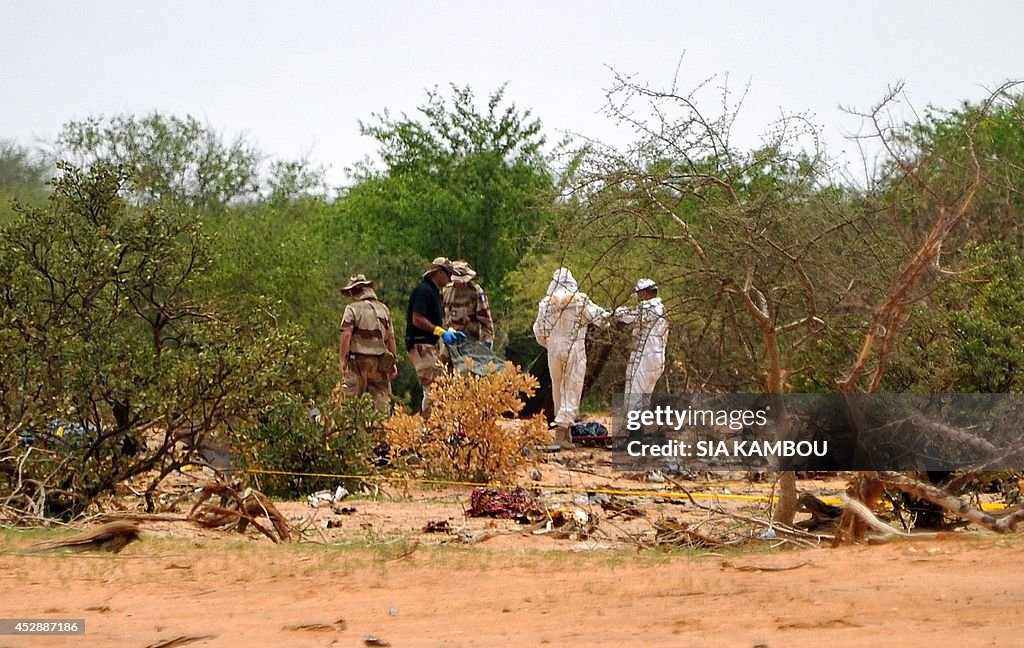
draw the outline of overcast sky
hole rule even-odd
[[[838,106],[870,107],[894,81],[903,80],[914,107],[954,106],[963,99],[978,100],[1006,79],[1024,78],[1024,3],[1012,1],[849,2],[793,1],[524,1],[312,2],[4,0],[0,3],[0,89],[0,136],[28,144],[54,137],[64,122],[92,114],[164,112],[195,115],[228,134],[247,133],[268,155],[290,158],[304,156],[330,167],[329,179],[341,184],[345,168],[374,150],[372,141],[358,134],[358,121],[384,109],[412,113],[423,101],[427,87],[469,84],[481,98],[506,82],[508,98],[541,119],[551,141],[567,130],[622,146],[630,137],[600,113],[613,68],[661,86],[669,84],[681,56],[680,87],[687,88],[714,74],[728,74],[733,89],[751,84],[737,134],[744,146],[755,146],[758,133],[782,112],[810,112],[833,152],[848,146],[841,137],[859,125]]]

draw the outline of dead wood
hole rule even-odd
[[[826,503],[810,493],[803,493],[798,500],[798,510],[812,514],[812,518],[799,522],[793,526],[809,531],[816,530],[820,528],[829,528],[834,527],[838,519],[842,515],[843,509]]]
[[[671,518],[652,523],[656,531],[654,542],[656,546],[672,546],[679,547],[683,546],[697,548],[719,548],[725,545],[726,543],[689,529],[689,525]]]
[[[147,646],[147,648],[175,648],[199,641],[216,638],[218,635],[182,635],[168,640],[164,640]]]
[[[248,487],[240,494],[237,489],[238,485],[218,480],[205,485],[199,499],[189,512],[188,517],[200,525],[209,528],[222,528],[234,526],[239,533],[244,533],[250,524],[258,531],[276,543],[290,540],[289,526],[283,516],[264,494]],[[220,505],[205,504],[214,495],[220,497]],[[259,520],[265,520],[268,525],[261,524]]]
[[[116,521],[108,523],[69,539],[46,543],[39,546],[39,550],[49,550],[68,549],[74,551],[103,551],[113,553],[119,553],[130,543],[139,539],[139,526],[132,521]]]
[[[842,492],[840,496],[846,508],[847,512],[861,520],[865,525],[886,536],[909,536],[910,534],[895,528],[881,520],[862,502],[857,499],[852,498]],[[861,533],[859,537],[851,537],[850,539],[855,541],[863,539],[865,534]],[[841,541],[838,533],[835,540],[837,544]]]
[[[346,622],[342,619],[340,623],[330,624],[319,622],[313,622],[285,625],[283,629],[291,631],[322,632],[334,632],[346,629]]]
[[[734,569],[738,571],[751,572],[780,572],[798,569],[811,564],[808,560],[794,565],[786,566],[765,566],[743,565],[737,565],[727,561],[723,561],[721,565],[723,569]]]
[[[619,517],[626,519],[631,519],[646,516],[646,512],[640,508],[636,507],[633,503],[613,495],[608,501],[603,501],[599,504],[603,510],[612,514],[606,519],[610,520]]]
[[[939,506],[951,514],[998,533],[1015,532],[1017,524],[1024,519],[1024,507],[1018,506],[997,517],[976,508],[969,503],[951,494],[939,487],[916,480],[896,472],[880,472],[877,477],[886,487],[891,487]]]
[[[865,504],[864,509],[870,514],[870,518],[859,514],[859,510],[847,505],[839,521],[833,543],[833,547],[847,540],[854,542],[859,542],[865,539],[870,524],[869,519],[873,518],[877,520]],[[862,472],[858,482],[851,487],[857,501],[873,505],[878,501],[884,489],[883,485],[874,472]],[[891,529],[890,527],[879,520],[881,524]]]
[[[834,540],[833,535],[812,533],[778,522],[746,516],[727,511],[719,505],[710,506],[699,503],[684,486],[677,481],[666,476],[666,480],[672,484],[686,495],[691,505],[715,515],[719,515],[772,530],[781,535],[789,536],[789,540],[809,546],[815,546],[823,540]]]
[[[181,514],[157,513],[149,513],[129,511],[113,512],[100,513],[86,519],[90,521],[103,522],[122,521],[145,522],[174,522],[193,521],[187,515]]]

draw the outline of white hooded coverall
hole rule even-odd
[[[539,344],[547,349],[548,363],[552,384],[552,390],[555,413],[555,425],[559,427],[572,427],[579,410],[587,364],[585,340],[588,327],[594,325],[604,328],[608,326],[609,312],[592,302],[586,294],[579,291],[578,285],[568,268],[559,268],[554,274],[546,295],[539,304],[537,316],[533,326],[534,335]]]
[[[633,325],[632,334],[632,347],[627,366],[624,392],[627,411],[648,407],[650,397],[665,368],[665,359],[668,334],[668,325],[665,316],[665,308],[660,297],[641,300],[635,307],[620,307],[616,309],[614,315],[617,320]]]

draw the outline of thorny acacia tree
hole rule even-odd
[[[975,200],[987,185],[1000,182],[1009,176],[980,134],[988,133],[1021,103],[1014,91],[1020,84],[1011,82],[998,87],[978,108],[964,112],[965,117],[953,131],[931,141],[920,137],[928,126],[895,127],[886,120],[886,110],[900,96],[902,85],[895,86],[878,105],[862,115],[871,125],[872,136],[881,143],[890,160],[878,200],[892,216],[907,245],[907,252],[886,293],[873,305],[856,357],[838,382],[839,390],[848,393],[859,390],[877,392],[889,363],[898,350],[912,311],[911,307],[927,298],[950,270],[945,264],[955,263],[956,255],[947,245],[957,240],[958,229],[966,220],[989,221],[991,214],[977,208]],[[862,472],[858,497],[870,507],[886,485],[924,499],[957,515],[970,508],[948,493],[936,492],[910,479],[895,479],[880,473]],[[1014,527],[1016,518],[1012,512],[1001,522],[984,515],[971,520],[1001,532]],[[847,518],[845,524],[855,539],[866,532],[866,522]],[[858,412],[850,408],[856,425]]]
[[[200,221],[190,214],[154,206],[135,210],[121,196],[128,178],[120,169],[98,163],[87,173],[62,164],[47,207],[20,209],[15,219],[0,228],[0,354],[4,359],[0,390],[0,503],[39,515],[74,515],[125,479],[155,470],[146,488],[148,505],[160,480],[195,457],[205,437],[227,421],[253,421],[263,408],[307,378],[300,344],[288,330],[276,326],[270,312],[234,313],[208,306],[192,294],[193,284],[208,262],[208,243]]]
[[[577,218],[563,235],[574,255],[606,275],[654,276],[664,288],[676,337],[685,343],[688,389],[753,389],[781,395],[797,380],[826,391],[877,390],[910,310],[942,276],[937,263],[944,242],[963,218],[981,181],[980,166],[953,179],[943,173],[927,181],[923,170],[940,168],[934,151],[900,151],[894,146],[903,130],[883,123],[884,109],[897,97],[897,89],[867,115],[892,159],[885,182],[867,193],[838,187],[818,146],[815,130],[802,116],[786,116],[773,125],[758,148],[742,152],[729,141],[741,102],[723,87],[718,114],[707,114],[697,103],[711,80],[686,94],[673,87],[660,90],[618,74],[608,96],[608,113],[635,130],[638,141],[624,153],[599,146],[585,160],[572,199],[577,206]],[[921,235],[907,237],[890,218],[885,199],[903,184],[914,184],[924,205],[911,215]],[[861,340],[846,357],[847,368],[825,377],[813,363],[823,347],[850,347],[850,331],[860,331]],[[790,524],[795,510],[795,478],[783,472],[776,520]]]

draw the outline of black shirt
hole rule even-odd
[[[415,344],[436,344],[439,338],[431,332],[426,332],[413,325],[413,313],[417,312],[423,315],[433,324],[440,325],[443,321],[443,304],[440,291],[429,277],[423,279],[417,286],[411,294],[407,310],[405,342],[408,351]]]

